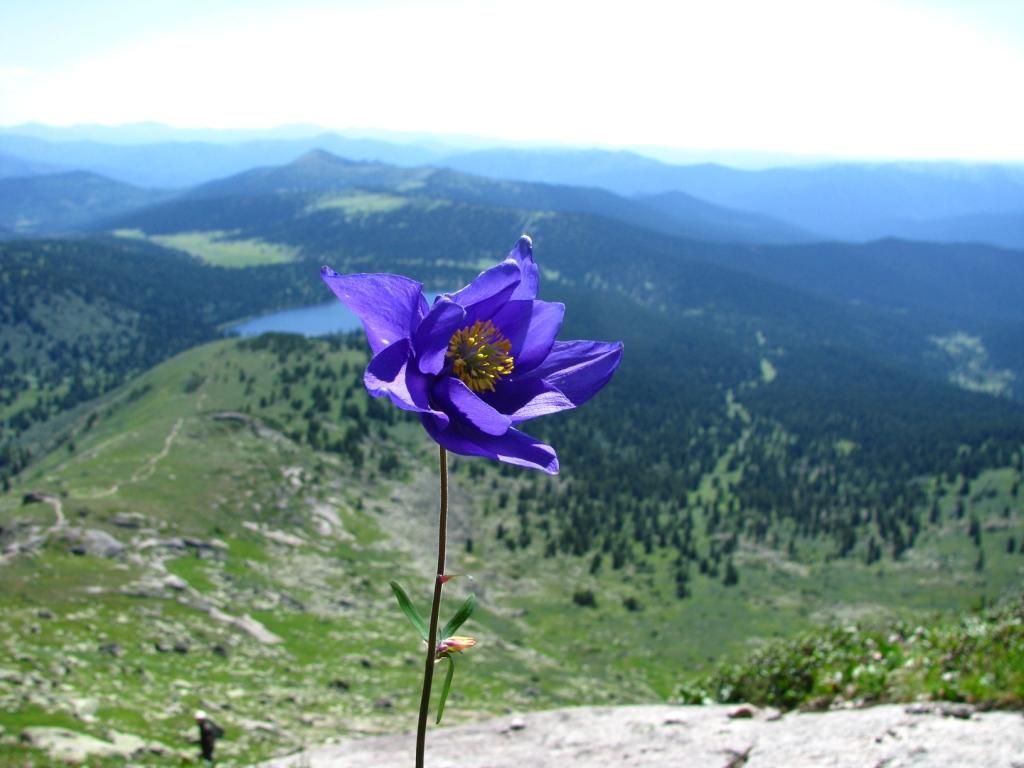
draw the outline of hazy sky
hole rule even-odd
[[[98,0],[0,0],[0,126],[32,121],[58,124],[154,121],[186,127],[268,127],[289,123],[313,123],[336,129],[365,128],[480,135],[515,140],[614,146],[641,145],[877,157],[1024,158],[1024,0],[705,0],[690,2],[518,0],[514,2],[375,0],[371,2],[156,0],[121,2]]]

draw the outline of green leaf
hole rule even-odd
[[[456,613],[445,625],[442,629],[440,634],[439,641],[443,641],[452,636],[471,615],[475,606],[475,595],[471,593]]]
[[[390,585],[396,597],[401,610],[416,629],[425,642],[428,638],[428,629],[426,624],[413,605],[410,599],[404,590],[397,582],[391,580]]]
[[[445,657],[448,661],[449,665],[445,680],[442,689],[439,703],[437,716],[435,724],[440,724],[443,714],[446,702],[451,686],[455,669],[455,662],[453,656],[449,654]]]

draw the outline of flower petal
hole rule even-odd
[[[436,655],[440,657],[445,654],[450,654],[456,652],[460,653],[476,645],[477,639],[471,636],[452,636],[437,643],[436,651]]]
[[[444,296],[466,308],[466,324],[471,324],[478,320],[491,318],[495,312],[505,304],[520,283],[521,271],[517,262],[510,258],[483,272],[468,285],[455,293]]]
[[[507,258],[515,260],[519,264],[521,273],[521,281],[511,298],[517,300],[531,300],[536,298],[539,286],[539,270],[534,260],[533,254],[532,241],[530,237],[524,234],[520,238]]]
[[[529,378],[540,378],[559,389],[576,407],[588,400],[607,383],[621,362],[623,347],[622,342],[568,341],[555,343],[546,359],[530,373]]]
[[[483,398],[498,411],[508,416],[514,425],[531,419],[577,407],[572,401],[556,387],[543,379],[532,378],[522,381],[504,381],[499,384],[495,392],[485,394]]]
[[[511,419],[484,401],[461,380],[449,376],[439,380],[432,391],[447,409],[451,409],[482,432],[489,435],[503,435],[511,427]]]
[[[386,395],[397,406],[404,410],[434,415],[445,427],[449,420],[447,415],[430,407],[428,395],[428,378],[408,364],[412,357],[412,347],[409,339],[400,339],[380,352],[371,360],[364,373],[364,384],[370,394],[377,397]]]
[[[554,449],[532,437],[515,429],[510,429],[502,436],[492,436],[475,429],[466,422],[452,420],[447,430],[440,427],[435,419],[429,415],[422,415],[421,420],[430,437],[443,447],[457,454],[483,457],[515,465],[541,470],[550,474],[558,474],[558,461]]]
[[[464,307],[443,296],[438,299],[419,325],[413,338],[419,371],[429,374],[438,374],[444,366],[446,353],[452,335],[463,326],[466,313]]]
[[[517,375],[529,372],[544,360],[550,352],[562,324],[565,308],[563,304],[539,301],[513,300],[504,305],[493,317],[494,324],[511,343],[510,353],[514,359],[514,369]]]
[[[411,337],[417,323],[422,316],[422,284],[402,276],[389,274],[360,274],[342,275],[325,266],[321,270],[321,277],[339,299],[361,319],[372,351],[376,354],[400,339]]]

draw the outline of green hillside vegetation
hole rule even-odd
[[[1018,298],[1024,286],[1024,258],[1021,253],[973,243],[921,243],[889,239],[860,245],[822,243],[800,246],[709,249],[707,257],[716,263],[834,302],[870,307],[880,314],[908,318],[925,337],[918,336],[919,352],[932,361],[921,366],[945,368],[947,379],[965,388],[1021,398],[1024,394],[1024,370],[1021,366],[1020,328],[1024,318],[1024,307]],[[963,339],[971,339],[970,349],[961,345]]]
[[[807,632],[791,640],[777,641],[736,664],[725,665],[681,689],[681,700],[687,703],[719,702],[747,702],[784,708],[822,709],[851,702],[856,705],[921,700],[964,702],[982,708],[1024,708],[1024,600],[1019,598],[1002,607],[978,614],[969,612],[957,621],[938,619],[930,623],[901,622],[863,626],[854,625]]]
[[[212,266],[235,268],[284,263],[295,260],[296,250],[291,247],[266,242],[256,239],[234,239],[231,233],[219,231],[207,232],[188,232],[171,235],[156,235],[148,237],[139,230],[116,230],[112,233],[117,237],[124,238],[143,239],[164,247],[185,252]]]
[[[223,753],[240,762],[331,736],[410,726],[415,708],[418,642],[391,601],[388,579],[402,580],[421,603],[427,601],[428,545],[436,497],[433,447],[415,422],[365,395],[360,380],[365,354],[361,338],[313,340],[274,335],[207,345],[178,356],[108,396],[74,426],[74,449],[61,448],[23,473],[0,503],[5,555],[0,642],[9,651],[0,680],[1,722],[12,734],[25,725],[59,724],[96,735],[111,727],[180,749],[194,708],[205,707],[230,729]],[[589,526],[574,475],[553,479],[454,458],[452,557],[453,601],[473,589],[481,604],[467,630],[482,640],[466,659],[449,707],[452,722],[516,707],[642,702],[667,698],[711,663],[741,654],[759,639],[788,635],[832,617],[914,613],[967,608],[982,594],[994,599],[1018,588],[1022,556],[1006,544],[1024,538],[1024,510],[1011,492],[1020,470],[981,473],[961,500],[972,512],[960,520],[943,496],[941,517],[900,561],[829,558],[830,547],[803,539],[796,553],[716,531],[707,505],[728,474],[716,464],[680,499],[687,520],[648,547],[640,531],[581,553],[563,548],[565,519]],[[552,436],[575,473],[577,460],[565,419]],[[282,641],[266,644],[232,622],[247,615]],[[682,557],[671,540],[679,529],[708,565]],[[6,746],[8,756],[25,755],[23,747]]]
[[[289,271],[300,269],[286,265],[247,270],[214,269],[174,252],[131,241],[116,244],[96,241],[13,241],[0,244],[0,338],[0,482],[27,465],[33,451],[45,450],[58,437],[60,417],[179,351],[219,336],[219,327],[230,320],[272,308],[311,301],[314,286]]]
[[[312,210],[326,210],[334,209],[342,211],[346,218],[363,214],[390,213],[403,207],[409,202],[406,198],[390,194],[353,192],[348,194],[329,195],[318,198],[311,205]]]

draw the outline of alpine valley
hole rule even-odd
[[[623,340],[626,358],[605,392],[582,408],[530,426],[559,452],[558,477],[453,456],[449,612],[471,591],[479,605],[466,629],[480,640],[463,658],[446,714],[451,723],[524,708],[736,699],[734,691],[782,708],[933,698],[1012,708],[1024,707],[1024,636],[1018,603],[1024,566],[1024,254],[1017,212],[1024,210],[1024,172],[1012,167],[857,165],[741,171],[715,166],[674,166],[627,153],[421,147],[335,136],[121,144],[4,130],[0,146],[0,764],[25,765],[76,750],[97,765],[176,765],[193,752],[191,712],[202,707],[228,730],[217,751],[224,764],[245,764],[339,737],[408,729],[417,709],[420,643],[396,608],[388,581],[399,580],[422,608],[428,603],[436,505],[436,450],[415,418],[367,395],[361,382],[368,355],[363,334],[228,336],[224,330],[247,318],[332,300],[318,271],[404,273],[432,288],[455,289],[498,260],[524,231],[533,237],[544,299],[567,304],[563,338]],[[754,659],[772,659],[772,684],[749,684]],[[910,638],[943,637],[908,665]],[[79,734],[69,747],[47,741],[55,726]],[[809,670],[807,652],[846,648]]]

